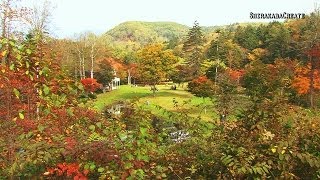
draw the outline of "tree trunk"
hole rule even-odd
[[[4,15],[4,16],[1,23],[2,27],[2,36],[1,34],[2,38],[5,38],[6,36],[6,15]]]
[[[78,76],[78,72],[76,64],[74,67],[74,74],[76,80]]]
[[[92,62],[91,69],[90,77],[93,79],[93,58],[91,58],[91,64]]]
[[[216,91],[217,87],[216,89],[217,83],[218,71],[218,67],[216,65],[215,73],[216,71],[215,76],[215,84],[214,82],[215,86],[215,93],[216,95]]]
[[[10,81],[11,77],[10,76],[10,71],[8,74],[9,83],[8,81],[7,94],[7,98],[8,98],[6,102],[7,102],[7,120],[12,120],[11,112],[12,110],[12,93],[13,89]],[[6,61],[7,64],[6,65],[8,68],[9,69],[11,61],[10,63],[10,59],[11,49],[12,48],[8,47],[8,52],[7,57],[10,57],[6,59],[7,63]]]
[[[9,1],[3,2],[4,3],[0,5],[5,6],[1,8],[3,8],[3,13],[2,11],[3,16],[1,20],[2,34],[1,33],[2,38],[8,38],[7,35],[7,25],[9,13],[8,7],[10,4],[10,2]]]
[[[153,84],[153,97],[155,97],[156,85],[157,84]]]
[[[94,50],[95,44],[94,42],[91,46],[91,78],[93,78],[93,74],[94,60],[95,56],[94,55]]]
[[[131,73],[129,69],[128,72],[128,85],[131,85]]]
[[[82,63],[82,59],[80,50],[78,50],[79,66],[79,76],[81,80],[82,78],[82,74],[81,70],[82,68],[81,67]]]
[[[85,73],[85,59],[86,58],[82,57],[82,79],[85,79],[86,78]]]

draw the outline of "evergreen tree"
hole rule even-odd
[[[259,47],[259,36],[260,36],[257,32],[257,28],[254,27],[250,25],[249,25],[245,27],[238,26],[235,32],[235,39],[234,37],[235,42],[244,48],[249,49],[247,50],[252,50]]]
[[[267,57],[262,61],[265,63],[274,63],[275,59],[278,58],[284,58],[289,57],[290,47],[290,43],[291,39],[289,30],[283,23],[277,22],[273,22],[266,26],[267,30],[265,36],[264,48],[265,48],[271,53],[268,53]],[[293,58],[295,57],[290,57]]]
[[[187,65],[190,69],[191,74],[190,72],[191,77],[188,78],[192,79],[201,75],[201,64],[203,60],[203,49],[204,37],[200,26],[198,22],[196,20],[193,27],[189,30],[187,38],[183,45],[183,49],[185,56],[186,61],[187,59]]]

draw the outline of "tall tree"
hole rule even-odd
[[[249,50],[252,50],[258,47],[259,45],[259,38],[257,32],[257,28],[254,27],[250,25],[249,25],[245,27],[238,26],[235,32],[235,37],[234,35],[235,42],[239,44],[241,46]]]
[[[85,61],[87,54],[86,56],[88,45],[86,38],[84,35],[79,35],[78,39],[77,37],[77,42],[74,43],[76,51],[77,51],[79,67],[78,66],[79,74],[80,79],[84,79],[85,77]]]
[[[187,64],[189,67],[191,72],[191,76],[190,79],[192,79],[200,75],[201,75],[201,64],[203,61],[203,51],[204,37],[200,25],[199,27],[199,22],[195,21],[193,26],[189,31],[187,36],[187,40],[186,40],[183,45],[183,49],[185,56],[186,61],[187,59]]]
[[[20,31],[19,27],[22,27],[23,18],[28,14],[29,9],[20,5],[19,0],[2,0],[0,3],[0,15],[1,25],[0,23],[1,29],[1,38],[11,38],[16,34],[21,32],[22,30]],[[8,62],[10,58],[7,58],[7,56],[3,56],[1,60],[2,64],[7,64],[8,67],[10,63],[11,62]],[[8,44],[4,46],[8,48],[7,49],[6,51],[10,52],[9,46]]]
[[[106,85],[107,85],[111,82],[115,75],[114,70],[109,61],[106,60],[108,59],[102,59],[98,64],[99,70],[97,71],[95,76],[96,76],[97,81],[105,86]]]
[[[233,42],[232,37],[228,31],[223,31],[219,30],[218,32],[217,30],[217,38],[212,40],[207,50],[206,51],[206,56],[209,60],[208,67],[206,71],[206,76],[211,79],[213,80],[214,78],[215,85],[216,87],[217,83],[219,74],[220,73],[226,69],[226,65],[231,68],[239,69],[243,67],[244,65],[244,53],[241,47],[237,44]]]
[[[165,50],[163,45],[161,44],[150,44],[152,45],[148,45],[138,52],[138,72],[142,81],[152,86],[152,89],[155,96],[156,86],[156,84],[158,84],[165,78],[167,78],[167,75],[172,71],[175,64],[177,63],[178,59],[173,53],[172,50]]]
[[[283,23],[276,22],[272,22],[266,27],[267,31],[265,35],[265,41],[263,45],[263,47],[267,49],[270,53],[267,54],[266,58],[262,59],[264,63],[274,63],[275,59],[278,58],[284,58],[289,57],[290,53],[290,44],[291,38],[289,30]]]
[[[300,44],[301,50],[302,48],[305,53],[306,57],[302,57],[305,61],[306,62],[310,64],[310,68],[309,77],[310,81],[309,88],[309,93],[310,107],[313,108],[315,107],[315,73],[318,68],[319,70],[319,65],[320,59],[319,61],[320,53],[319,55],[320,47],[320,9],[316,8],[314,12],[310,14],[310,16],[306,18],[305,24],[301,27],[301,35]]]
[[[98,44],[98,37],[91,33],[89,34],[88,35],[88,40],[90,51],[91,68],[90,73],[90,77],[93,78],[94,71],[94,67],[95,59],[97,55],[98,51],[98,50],[97,46],[98,48],[97,42]]]
[[[18,24],[22,24],[23,20],[26,16],[28,13],[29,9],[25,7],[22,7],[20,3],[18,2],[21,0],[2,0],[2,2],[0,4],[0,8],[1,28],[1,37],[9,38],[9,36],[12,36],[14,31],[17,31],[19,26],[16,25]]]
[[[74,52],[72,53],[76,54],[78,61],[77,59],[78,66],[77,71],[78,69],[80,79],[82,79],[86,77],[86,71],[89,70],[90,72],[90,78],[95,78],[93,77],[94,73],[94,69],[98,67],[96,63],[97,58],[102,58],[107,55],[108,52],[104,44],[104,39],[95,35],[95,34],[90,32],[87,32],[76,35],[76,39],[73,44],[74,44],[74,48],[73,46]]]
[[[40,1],[37,2],[40,4],[34,4],[32,9],[30,10],[28,14],[25,18],[29,27],[30,33],[31,33],[38,36],[43,36],[43,35],[48,33],[49,29],[49,24],[51,19],[50,19],[52,15],[52,6],[50,2],[46,0],[42,2]]]
[[[217,39],[212,40],[212,41],[209,47],[206,52],[206,57],[212,61],[217,61],[217,60],[221,61],[227,65],[228,67],[233,68],[239,69],[243,67],[245,64],[244,60],[245,58],[245,51],[236,43],[231,39],[227,39],[222,37],[218,37]]]

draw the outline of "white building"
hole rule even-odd
[[[120,89],[120,79],[121,78],[115,77],[114,78],[111,82],[111,90]]]

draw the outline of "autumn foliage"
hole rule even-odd
[[[212,81],[210,80],[205,76],[199,76],[199,77],[194,79],[190,82],[188,84],[189,91],[193,94],[197,96],[206,97],[213,95],[214,91],[214,85]]]
[[[234,70],[230,68],[229,69],[228,67],[227,72],[232,80],[235,81],[239,82],[240,80],[243,76],[245,72],[243,69],[239,70]]]
[[[89,179],[85,176],[87,176],[89,172],[89,170],[85,170],[81,171],[80,168],[79,164],[75,163],[60,163],[54,168],[50,168],[46,169],[49,170],[43,174],[45,175],[48,176],[55,176],[53,175],[60,177],[73,177],[74,180],[85,180]]]
[[[84,89],[88,92],[95,92],[99,87],[100,89],[102,85],[98,83],[96,79],[90,78],[84,78],[86,79],[82,79],[81,82],[84,87]]]
[[[295,76],[293,81],[292,86],[299,94],[304,95],[302,94],[307,94],[309,93],[310,85],[310,71],[311,67],[309,63],[307,66],[303,67],[304,66],[296,68],[295,72]],[[315,68],[313,76],[314,78],[314,85],[313,85],[315,90],[320,90],[320,70]]]
[[[281,24],[275,23],[269,26],[249,27],[242,31],[240,27],[234,30],[242,33],[227,33],[222,29],[214,33],[220,38],[210,47],[214,52],[210,60],[218,62],[204,62],[207,77],[202,70],[203,54],[201,42],[193,44],[197,38],[193,38],[184,48],[189,54],[184,66],[178,44],[174,51],[163,44],[150,44],[141,49],[136,55],[137,61],[127,67],[111,58],[102,58],[100,69],[100,78],[95,71],[95,76],[101,83],[108,84],[116,69],[118,78],[127,71],[133,78],[152,86],[155,93],[157,84],[170,79],[177,83],[188,81],[188,93],[180,89],[168,92],[159,87],[159,95],[161,99],[168,95],[178,97],[173,99],[173,106],[163,102],[163,107],[157,104],[156,96],[149,104],[149,90],[144,89],[136,98],[128,94],[111,96],[113,103],[108,106],[121,105],[121,113],[117,114],[97,111],[94,107],[96,102],[87,98],[102,86],[93,78],[77,79],[77,65],[74,74],[61,67],[61,60],[72,61],[55,51],[63,51],[63,46],[52,43],[53,38],[39,37],[30,34],[18,40],[0,38],[0,45],[0,151],[0,179],[72,179],[76,180],[97,179],[281,179],[320,179],[320,123],[318,110],[301,107],[289,99],[302,100],[305,94],[319,96],[320,84],[320,71],[318,65],[320,53],[318,48],[307,53],[315,58],[305,59],[298,48],[305,46],[304,41],[314,36],[315,29],[310,29],[305,33],[293,32],[295,42],[290,40],[291,31]],[[84,78],[86,67],[82,58],[82,70],[78,69]],[[135,94],[140,87],[127,87],[122,89],[132,88]],[[302,41],[303,33],[309,36]],[[196,24],[197,33],[202,29]],[[182,42],[177,35],[177,43]],[[107,92],[101,97],[111,95]],[[309,29],[308,25],[300,29]],[[245,60],[244,53],[249,53]],[[140,101],[147,99],[146,104]],[[108,100],[102,99],[106,105]],[[300,43],[292,46],[296,42]]]

